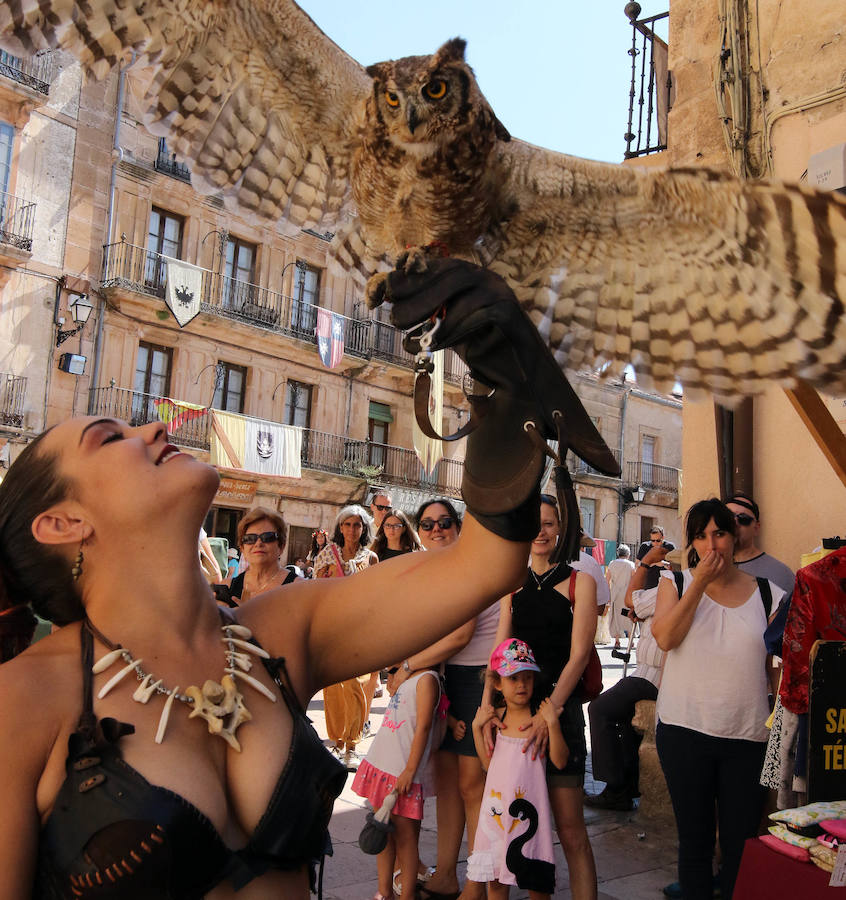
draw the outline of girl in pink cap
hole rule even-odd
[[[473,851],[468,862],[468,878],[478,882],[488,882],[488,900],[507,900],[510,884],[529,891],[530,900],[548,900],[554,890],[555,872],[552,839],[552,820],[547,788],[544,759],[524,751],[526,744],[525,727],[532,718],[531,700],[534,684],[534,673],[540,671],[528,644],[515,638],[507,638],[496,647],[490,658],[490,678],[504,700],[504,707],[497,708],[489,704],[480,707],[473,721],[473,735],[480,761],[487,772],[482,805]],[[570,755],[559,724],[558,712],[546,697],[538,709],[549,726],[549,758],[555,767],[564,768]],[[493,754],[488,753],[483,732],[484,726],[497,715],[505,726],[496,733]]]

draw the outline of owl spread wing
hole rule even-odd
[[[336,46],[292,0],[182,0],[173,3],[51,0],[5,0],[0,7],[0,46],[25,57],[41,50],[59,47],[72,53],[97,77],[104,77],[113,67],[133,57],[146,82],[144,120],[151,132],[166,138],[170,147],[190,164],[193,185],[204,194],[222,192],[226,201],[269,218],[286,220],[293,228],[333,226],[350,207],[349,169],[365,101],[372,83],[360,65]]]
[[[502,145],[500,154],[517,210],[500,235],[491,267],[508,279],[563,367],[620,372],[631,361],[641,381],[669,390],[677,379],[691,397],[706,390],[729,404],[774,382],[791,387],[801,377],[822,390],[846,390],[846,202],[839,196],[781,184],[742,182],[707,170],[659,170],[589,162],[517,142]]]

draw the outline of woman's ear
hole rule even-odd
[[[55,545],[80,543],[89,538],[93,530],[88,522],[81,516],[81,512],[75,503],[68,501],[63,501],[41,513],[34,519],[31,528],[33,536],[39,543],[51,545]]]

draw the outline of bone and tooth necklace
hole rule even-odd
[[[93,674],[101,674],[122,659],[126,664],[101,687],[96,696],[101,700],[130,673],[134,672],[140,683],[131,698],[136,702],[146,704],[154,694],[164,694],[166,698],[154,742],[161,744],[164,738],[174,700],[193,706],[189,718],[201,717],[207,722],[209,733],[221,737],[239,753],[241,748],[235,734],[240,725],[252,719],[237,682],[242,681],[275,703],[276,695],[257,679],[249,674],[253,662],[250,655],[269,659],[269,655],[263,648],[249,641],[253,634],[247,627],[236,624],[221,625],[222,641],[226,644],[224,673],[219,682],[207,679],[202,687],[190,686],[183,693],[179,693],[179,687],[167,688],[162,681],[141,667],[142,658],[135,659],[127,649],[110,641],[87,620],[86,627],[110,650],[92,665]]]

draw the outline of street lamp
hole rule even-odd
[[[56,340],[56,348],[69,338],[81,332],[87,322],[94,307],[87,295],[83,294],[72,295],[74,299],[69,302],[68,307],[74,322],[77,323],[77,327],[69,330],[58,330]]]

